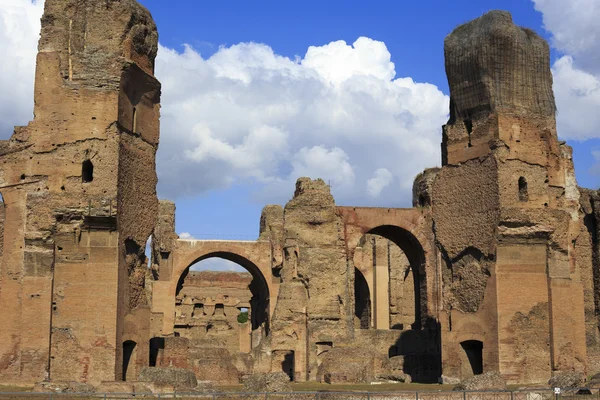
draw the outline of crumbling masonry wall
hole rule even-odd
[[[2,194],[8,206],[4,229],[2,266],[0,301],[5,322],[0,339],[0,382],[32,383],[46,379],[97,383],[121,378],[121,354],[125,315],[137,306],[148,303],[143,294],[145,267],[143,248],[153,229],[157,209],[155,155],[157,149],[160,85],[153,75],[157,44],[156,27],[148,11],[132,0],[100,2],[47,0],[45,5],[36,71],[34,120],[26,127],[17,127],[12,137],[0,144]]]
[[[175,366],[193,371],[198,380],[232,385],[252,373],[285,372],[291,380],[348,383],[379,381],[451,382],[489,371],[498,371],[511,383],[541,383],[560,371],[598,372],[600,365],[600,194],[576,187],[571,149],[557,138],[548,44],[533,31],[515,26],[507,12],[493,11],[456,29],[446,38],[444,47],[450,94],[450,119],[442,130],[442,167],[426,170],[414,180],[413,209],[338,206],[324,180],[298,179],[293,197],[285,206],[269,205],[262,211],[257,241],[208,241],[180,239],[175,232],[175,203],[157,200],[155,155],[159,138],[160,84],[152,74],[158,45],[156,27],[148,11],[132,0],[106,1],[46,0],[36,70],[34,120],[0,143],[0,309],[4,310],[0,338],[0,383],[29,384],[41,381],[71,381],[120,387],[116,380],[136,381],[143,368]],[[190,266],[212,256],[238,263],[250,272],[225,283],[218,273],[194,274]],[[243,325],[234,320],[240,308],[250,308],[250,321]],[[151,266],[145,256],[146,242],[153,235]]]
[[[443,370],[446,376],[464,378],[474,372],[465,369],[461,360],[461,343],[478,340],[483,346],[483,371],[499,370],[510,383],[546,382],[556,371],[586,371],[582,280],[575,258],[575,247],[582,228],[582,221],[579,217],[579,192],[576,186],[570,149],[557,139],[554,102],[548,44],[532,31],[515,26],[508,12],[493,11],[454,30],[445,40],[446,69],[451,93],[450,119],[443,129],[443,168],[434,172],[433,184],[416,183],[418,198],[430,198],[437,244],[443,255],[443,308],[442,312]]]

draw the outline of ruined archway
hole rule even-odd
[[[218,341],[232,352],[248,352],[259,344],[269,331],[270,292],[266,279],[258,267],[251,261],[244,257],[234,253],[217,251],[205,254],[193,261],[183,272],[179,278],[175,294],[175,312],[174,333],[179,336],[202,340],[206,339]],[[247,272],[221,271],[199,268],[203,262],[215,258],[229,261],[236,264]]]
[[[425,256],[423,248],[414,235],[401,227],[389,225],[383,225],[371,229],[360,239],[358,248],[363,252],[355,252],[355,267],[361,267],[368,277],[370,284],[374,326],[379,329],[422,329],[427,313],[427,290],[425,272]],[[358,257],[364,257],[359,262]]]

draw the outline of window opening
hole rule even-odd
[[[94,167],[92,162],[90,161],[92,160],[86,159],[82,164],[82,182],[84,183],[88,183],[93,181],[93,171]]]
[[[519,196],[519,200],[523,202],[529,201],[528,200],[528,185],[526,180],[524,177],[520,177],[518,181]]]

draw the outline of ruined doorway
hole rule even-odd
[[[460,343],[468,359],[473,375],[478,375],[483,373],[483,342],[476,340],[468,340]]]
[[[317,341],[316,346],[317,366],[320,366],[324,359],[326,355],[333,347],[333,342],[329,341],[324,341],[326,342],[318,342]]]
[[[149,340],[149,366],[154,367],[158,365],[159,358],[161,357],[161,353],[165,346],[165,338],[156,337]]]
[[[179,279],[175,301],[175,333],[182,337],[198,340],[207,340],[217,342],[231,353],[247,353],[259,345],[269,332],[269,290],[266,281],[258,267],[245,258],[229,253],[212,253],[198,259],[187,268]],[[244,310],[244,317],[240,317],[240,310]]]
[[[125,381],[133,381],[137,380],[137,373],[135,365],[136,357],[136,350],[137,342],[129,340],[123,343],[123,360],[122,379]]]
[[[371,305],[370,292],[367,281],[361,271],[355,268],[354,290],[355,302],[355,327],[362,329],[369,329],[371,325]]]
[[[295,369],[295,355],[293,350],[276,350],[271,353],[273,354],[272,361],[272,371],[281,371],[285,373],[289,377],[290,381],[294,381]]]
[[[83,161],[82,166],[82,182],[84,183],[88,183],[93,181],[93,177],[94,167],[92,161],[88,159],[87,159]]]

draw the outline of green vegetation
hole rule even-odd
[[[244,323],[248,322],[248,311],[243,311],[238,315],[237,320],[238,322],[243,324]]]

